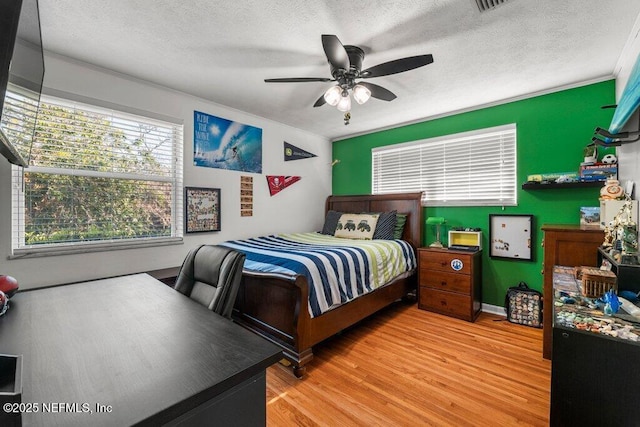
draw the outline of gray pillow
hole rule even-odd
[[[337,224],[343,212],[339,212],[331,210],[327,212],[324,224],[321,233],[334,236]]]
[[[377,239],[394,240],[394,233],[397,221],[396,217],[397,211],[396,210],[389,212],[384,212],[380,213],[373,237],[373,239]]]

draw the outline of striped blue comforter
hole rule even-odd
[[[414,270],[417,265],[415,254],[409,243],[401,240],[354,240],[334,237],[313,232],[308,233],[281,234],[243,240],[228,241],[220,244],[240,251],[246,254],[245,271],[252,271],[305,276],[309,284],[309,298],[308,307],[310,315],[314,317],[376,289],[402,274]]]

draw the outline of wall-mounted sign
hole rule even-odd
[[[306,151],[291,144],[284,141],[284,160],[287,161],[303,159],[308,158],[317,157],[316,155]]]
[[[302,178],[299,176],[273,176],[269,175],[266,176],[269,188],[270,195],[273,196],[281,191],[285,188],[288,187],[298,181]]]
[[[241,217],[253,216],[253,177],[249,176],[240,176],[240,213]]]

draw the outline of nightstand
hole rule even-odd
[[[419,265],[418,308],[427,310],[473,322],[480,312],[482,303],[481,294],[482,277],[481,266],[481,251],[471,252],[427,247],[418,249]]]

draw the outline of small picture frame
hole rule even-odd
[[[489,255],[493,258],[500,258],[514,260],[520,260],[533,261],[532,238],[533,240],[534,219],[533,215],[523,214],[506,215],[494,214],[489,214],[490,251]]]
[[[185,187],[185,233],[192,233],[221,231],[220,216],[220,188],[189,187]]]
[[[596,207],[580,207],[580,225],[581,229],[600,229],[600,206]]]

